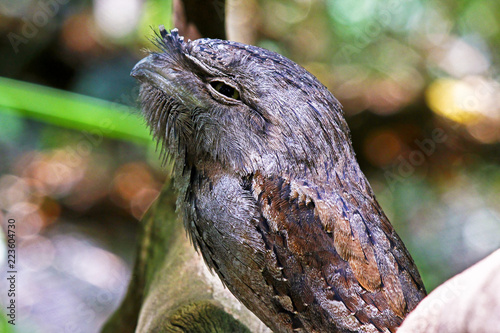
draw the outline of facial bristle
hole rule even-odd
[[[168,32],[165,28],[164,25],[160,25],[159,27],[159,31],[162,38],[166,38],[167,34],[168,36]]]

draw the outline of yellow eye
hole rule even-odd
[[[240,100],[240,96],[239,91],[235,88],[221,81],[213,81],[209,83],[217,92],[229,98],[237,100]]]

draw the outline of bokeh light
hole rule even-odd
[[[19,281],[17,287],[21,296],[17,297],[19,332],[53,332],[77,329],[82,332],[96,332],[119,302],[126,289],[130,273],[131,256],[135,247],[133,239],[123,243],[129,256],[128,262],[110,250],[112,242],[104,243],[102,237],[89,236],[95,231],[110,233],[109,240],[124,238],[114,233],[122,233],[126,224],[115,230],[116,220],[125,219],[121,215],[128,214],[135,222],[141,217],[158,194],[162,181],[152,167],[143,162],[124,163],[113,170],[110,158],[98,153],[76,156],[78,140],[74,146],[70,144],[59,148],[24,152],[11,163],[11,172],[0,175],[0,215],[3,223],[11,218],[16,220],[16,244],[17,266]],[[119,210],[97,223],[88,218],[80,218],[107,202],[116,202]],[[5,262],[7,249],[2,227],[2,241],[0,245],[1,262]],[[1,288],[6,283],[2,272]]]
[[[138,15],[141,9],[142,1],[138,0],[94,0],[94,7],[93,5],[95,19],[97,28],[108,37],[115,38],[123,38],[135,31],[136,26],[140,19],[140,15]]]
[[[460,80],[454,79],[439,79],[435,81],[428,87],[427,94],[427,101],[431,109],[438,114],[442,116],[464,125],[470,134],[479,141],[485,143],[494,143],[500,140],[500,104],[500,83],[493,80],[487,80],[481,77],[473,76],[468,76]]]

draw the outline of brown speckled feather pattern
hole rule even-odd
[[[340,104],[316,78],[301,67],[278,54],[252,46],[227,41],[204,39],[184,42],[175,31],[169,34],[161,29],[156,43],[164,52],[153,53],[136,65],[132,74],[141,81],[141,100],[146,120],[163,151],[174,159],[174,179],[179,195],[177,204],[190,238],[207,263],[237,298],[275,332],[395,332],[404,318],[425,295],[425,289],[413,260],[377,202],[370,186],[357,164]]]
[[[330,332],[394,332],[408,312],[412,310],[425,295],[423,284],[410,256],[374,198],[356,187],[366,184],[363,176],[356,182],[342,181],[340,176],[334,175],[331,184],[325,182],[319,188],[306,180],[291,180],[277,176],[267,177],[258,173],[242,179],[210,177],[214,182],[198,174],[192,180],[193,187],[186,198],[188,203],[186,215],[192,223],[190,232],[209,265],[217,272],[228,287],[241,301],[261,318],[267,318],[276,332],[320,332],[317,327]],[[248,208],[248,215],[252,217],[247,226],[241,226],[231,215],[216,219],[205,214],[208,210],[196,203],[213,204],[212,199],[222,205],[233,204]],[[242,203],[221,202],[223,198],[233,202],[237,196],[229,197],[237,191]],[[206,198],[204,187],[212,188],[213,198]],[[336,223],[340,218],[346,223]]]

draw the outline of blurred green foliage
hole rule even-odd
[[[8,319],[9,320],[3,313],[0,316],[0,332],[5,333],[14,333],[13,326],[8,323]]]
[[[103,136],[144,144],[150,143],[152,139],[145,126],[143,119],[130,107],[93,98],[55,89],[0,77],[0,108],[3,112],[21,117],[28,117],[54,125],[84,131],[95,136]],[[16,133],[16,124],[14,127],[4,126],[7,133],[1,132],[8,136]],[[8,133],[10,127],[12,133]]]
[[[409,0],[363,0],[354,2],[345,0],[236,0],[228,3],[230,13],[237,18],[229,26],[229,36],[237,36],[238,40],[274,50],[292,59],[316,75],[343,104],[357,157],[384,209],[416,261],[428,290],[500,247],[500,76],[500,2],[491,1]],[[32,253],[31,283],[39,288],[32,295],[34,302],[26,314],[28,331],[46,333],[72,323],[91,332],[110,311],[120,297],[116,288],[106,294],[110,299],[106,304],[99,295],[87,302],[89,290],[103,291],[75,272],[57,270],[54,263],[66,254],[70,262],[85,262],[80,256],[85,250],[56,252],[57,239],[64,238],[90,251],[105,250],[103,267],[121,267],[115,253],[131,262],[135,223],[157,194],[165,175],[137,107],[137,85],[129,75],[131,68],[152,46],[148,39],[159,24],[172,29],[171,0],[123,1],[104,0],[60,2],[46,11],[38,0],[0,2],[0,74],[0,216],[26,212],[24,236],[38,245]],[[40,281],[41,271],[49,277],[48,281],[70,281],[73,287],[55,289],[67,303],[48,316],[44,311],[47,294]],[[446,138],[422,149],[422,142],[432,142],[435,129],[442,130]],[[100,275],[122,276],[110,269]]]

